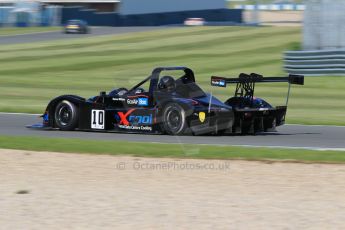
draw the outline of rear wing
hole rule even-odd
[[[290,84],[304,85],[304,76],[300,75],[293,75],[291,74],[287,77],[264,77],[261,75],[255,73],[251,73],[250,75],[243,73],[241,73],[238,78],[229,78],[216,76],[212,76],[211,79],[211,85],[213,86],[222,87],[226,87],[228,83],[229,84],[237,83],[266,83],[273,82],[271,83],[278,82],[287,82]]]
[[[261,75],[254,73],[249,74],[241,73],[238,78],[230,78],[215,76],[211,76],[211,85],[219,87],[225,87],[229,84],[236,84],[235,97],[245,97],[251,99],[253,103],[255,84],[258,83],[266,83],[285,82],[289,83],[288,91],[286,101],[286,107],[288,104],[290,93],[291,84],[304,85],[304,76],[300,75],[293,75],[291,74],[287,77],[264,77]]]

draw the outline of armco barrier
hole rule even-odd
[[[317,51],[288,51],[284,53],[284,59],[285,63],[284,67],[287,72],[291,74],[300,74],[312,76],[329,75],[345,75],[345,50],[319,50]]]
[[[64,24],[67,20],[74,19],[82,19],[88,22],[89,25],[98,26],[155,26],[177,24],[182,24],[186,18],[192,18],[194,17],[203,18],[207,21],[212,22],[218,22],[222,21],[227,22],[242,23],[242,10],[234,9],[224,9],[208,10],[186,11],[178,12],[156,13],[148,14],[126,15],[121,15],[117,13],[98,13],[94,10],[86,10],[80,7],[65,7],[62,11],[62,23]]]

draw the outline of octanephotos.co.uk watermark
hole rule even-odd
[[[115,168],[119,170],[129,170],[163,171],[190,171],[194,170],[217,171],[230,171],[230,162],[224,161],[220,162],[214,161],[216,162],[209,161],[211,162],[199,162],[175,161],[167,161],[157,162],[143,161],[145,162],[137,161],[133,162],[120,162],[115,165]]]

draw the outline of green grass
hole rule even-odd
[[[141,143],[110,141],[101,141],[74,139],[51,138],[33,137],[24,137],[0,136],[0,148],[11,149],[17,149],[39,151],[48,151],[74,153],[87,153],[98,154],[121,155],[130,155],[140,157],[161,157],[184,158],[217,159],[232,159],[255,160],[270,160],[308,162],[313,163],[317,162],[324,163],[345,163],[345,152],[337,151],[318,151],[291,149],[254,148],[216,146],[180,144],[163,144]]]
[[[0,27],[0,38],[1,36],[12,35],[24,34],[31,33],[44,32],[60,30],[62,28],[58,27]]]
[[[212,91],[214,95],[224,100],[233,94],[233,88],[220,89],[209,86],[210,76],[215,75],[236,76],[242,72],[254,72],[269,76],[284,76],[282,54],[286,50],[293,50],[300,46],[301,34],[300,28],[268,27],[255,28],[251,27],[213,27],[191,28],[184,28],[164,29],[158,31],[135,33],[116,36],[107,36],[39,43],[0,46],[0,111],[41,113],[52,98],[62,94],[76,94],[85,97],[97,95],[99,91],[125,86],[129,88],[148,75],[155,66],[168,66],[183,65],[188,66],[196,71],[196,79],[205,91]],[[306,77],[306,86],[293,86],[287,119],[289,123],[345,125],[344,113],[345,103],[345,78],[339,77]],[[287,88],[286,84],[259,85],[256,92],[257,96],[263,97],[274,104],[284,104],[284,98]]]

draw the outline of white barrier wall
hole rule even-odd
[[[305,5],[303,4],[258,4],[257,6],[255,5],[235,5],[234,8],[236,9],[251,10],[255,10],[256,8],[259,10],[266,10],[279,11],[283,10],[290,11],[301,11],[305,10]]]
[[[137,14],[156,13],[169,12],[184,11],[197,10],[220,9],[227,8],[227,0],[122,0],[120,7],[120,13],[126,15]]]
[[[345,0],[310,0],[306,2],[306,9],[304,14],[303,48],[306,50],[320,50],[341,49],[345,48]]]

